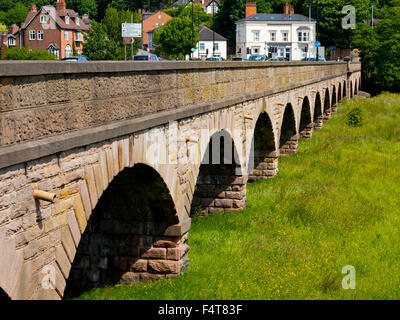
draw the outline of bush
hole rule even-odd
[[[46,50],[40,50],[36,49],[34,50],[30,50],[25,47],[21,47],[23,48],[11,48],[7,50],[5,55],[4,58],[6,60],[57,60],[58,58],[53,54]]]
[[[361,126],[362,124],[362,111],[359,107],[355,107],[357,108],[354,108],[347,113],[347,124],[351,126]]]

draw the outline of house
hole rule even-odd
[[[204,26],[199,31],[199,41],[194,52],[193,53],[193,57],[203,59],[215,56],[217,57],[221,57],[226,60],[227,56],[227,39],[224,37]],[[214,45],[214,50],[212,49]]]
[[[2,59],[5,55],[8,48],[19,46],[19,28],[17,25],[13,24],[9,29],[8,31],[0,31],[0,56]]]
[[[290,60],[301,60],[304,58],[312,58],[316,57],[316,49],[314,45],[316,40],[316,21],[308,17],[299,14],[295,14],[293,7],[286,2],[284,6],[283,14],[257,14],[256,2],[248,2],[246,5],[246,13],[244,18],[235,22],[236,26],[236,52],[239,57],[246,58],[253,54],[267,55],[269,58],[284,57]]]
[[[169,21],[172,17],[161,11],[154,13],[142,13],[142,43],[144,49],[150,49],[154,47],[153,42],[153,33],[157,28],[161,27]]]
[[[220,0],[194,0],[193,4],[194,3],[201,4],[203,10],[208,14],[213,14],[212,13],[213,7],[215,11],[213,12],[215,13],[217,12],[220,5]],[[172,8],[177,8],[181,5],[185,5],[185,6],[193,2],[191,1],[193,0],[179,0],[173,3]]]
[[[78,56],[82,54],[84,38],[83,35],[90,27],[88,15],[83,15],[81,19],[78,14],[74,10],[66,9],[66,4],[65,0],[57,0],[56,7],[52,6],[44,6],[38,11],[35,4],[32,6],[19,32],[20,46],[25,46],[31,49],[37,49],[48,50],[61,59],[67,57],[72,56],[74,47]]]

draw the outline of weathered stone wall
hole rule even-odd
[[[160,256],[139,256],[137,261],[144,260],[134,266],[134,257],[124,253],[108,256],[114,261],[128,261],[121,280],[126,281],[142,277],[167,277],[164,268],[176,264],[178,272],[187,265],[185,242],[188,234],[194,196],[201,169],[200,163],[213,135],[222,130],[228,132],[234,143],[238,156],[234,178],[239,183],[225,184],[226,178],[213,181],[213,190],[224,187],[220,195],[215,195],[211,206],[202,206],[210,212],[222,209],[234,209],[234,199],[245,203],[245,186],[249,173],[250,152],[257,121],[261,114],[266,114],[271,123],[273,144],[277,154],[272,157],[277,165],[282,129],[285,125],[284,112],[287,104],[292,104],[296,137],[299,133],[303,97],[308,97],[314,119],[316,93],[324,102],[326,87],[331,95],[331,87],[346,83],[346,94],[350,96],[350,79],[354,85],[360,77],[360,71],[348,72],[346,64],[292,64],[288,66],[262,64],[205,64],[187,63],[166,65],[156,64],[160,69],[157,74],[147,69],[149,64],[107,63],[76,64],[50,63],[54,70],[44,68],[46,63],[31,63],[24,78],[23,72],[12,63],[5,64],[0,63],[0,109],[1,125],[0,170],[0,287],[11,299],[58,299],[63,296],[72,266],[77,273],[83,272],[79,261],[74,262],[81,240],[87,235],[108,242],[105,232],[95,232],[90,235],[90,218],[105,190],[119,173],[138,164],[144,164],[154,169],[164,182],[175,208],[176,223],[168,226],[162,234],[121,234],[145,241],[150,252],[161,252]],[[176,243],[181,260],[170,259],[167,252],[178,251],[161,246],[157,241],[160,237]],[[161,111],[163,94],[177,95],[181,104],[174,104],[172,98],[173,112]],[[56,197],[54,204],[33,198],[34,188],[55,193]],[[42,286],[49,266],[55,271],[55,290],[46,289]],[[151,143],[156,137],[159,152],[155,158],[150,156]],[[99,262],[96,272],[100,272],[104,256],[93,254],[93,265]],[[266,166],[266,176],[278,168]],[[89,250],[92,246],[83,240],[82,248]],[[200,89],[207,93],[204,97],[198,95]],[[63,88],[53,87],[49,83],[55,83]],[[318,113],[323,114],[323,102]],[[142,84],[152,82],[151,88]],[[127,88],[128,81],[134,88]],[[143,83],[139,78],[143,71]],[[135,70],[140,65],[144,70]],[[301,82],[310,78],[310,83]],[[161,83],[168,88],[161,89]]]

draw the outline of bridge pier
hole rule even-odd
[[[275,177],[278,173],[278,154],[276,151],[272,151],[265,154],[265,153],[260,155],[255,152],[254,161],[254,168],[250,174],[248,180],[251,182],[263,179],[267,179]]]
[[[313,123],[309,123],[309,124],[305,126],[305,128],[298,134],[300,134],[300,138],[305,139],[311,139],[312,137],[314,125]]]
[[[318,116],[317,116],[315,121],[314,122],[314,130],[316,130],[317,131],[322,129],[323,125],[323,119],[324,119],[322,115]]]
[[[286,136],[281,137],[280,154],[281,156],[285,156],[293,154],[296,154],[298,151],[298,134],[291,136]]]
[[[325,110],[323,116],[323,120],[330,120],[332,114],[332,110],[333,109],[329,108]]]

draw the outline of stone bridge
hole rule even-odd
[[[312,138],[313,130],[320,130],[343,98],[351,98],[359,91],[362,65],[348,62],[303,63],[233,62],[90,62],[86,63],[50,62],[0,62],[0,299],[57,299],[91,287],[130,281],[177,277],[189,264],[187,240],[193,214],[202,211],[205,215],[220,211],[236,211],[246,207],[246,182],[274,177],[278,172],[278,157],[298,152],[298,138]]]

